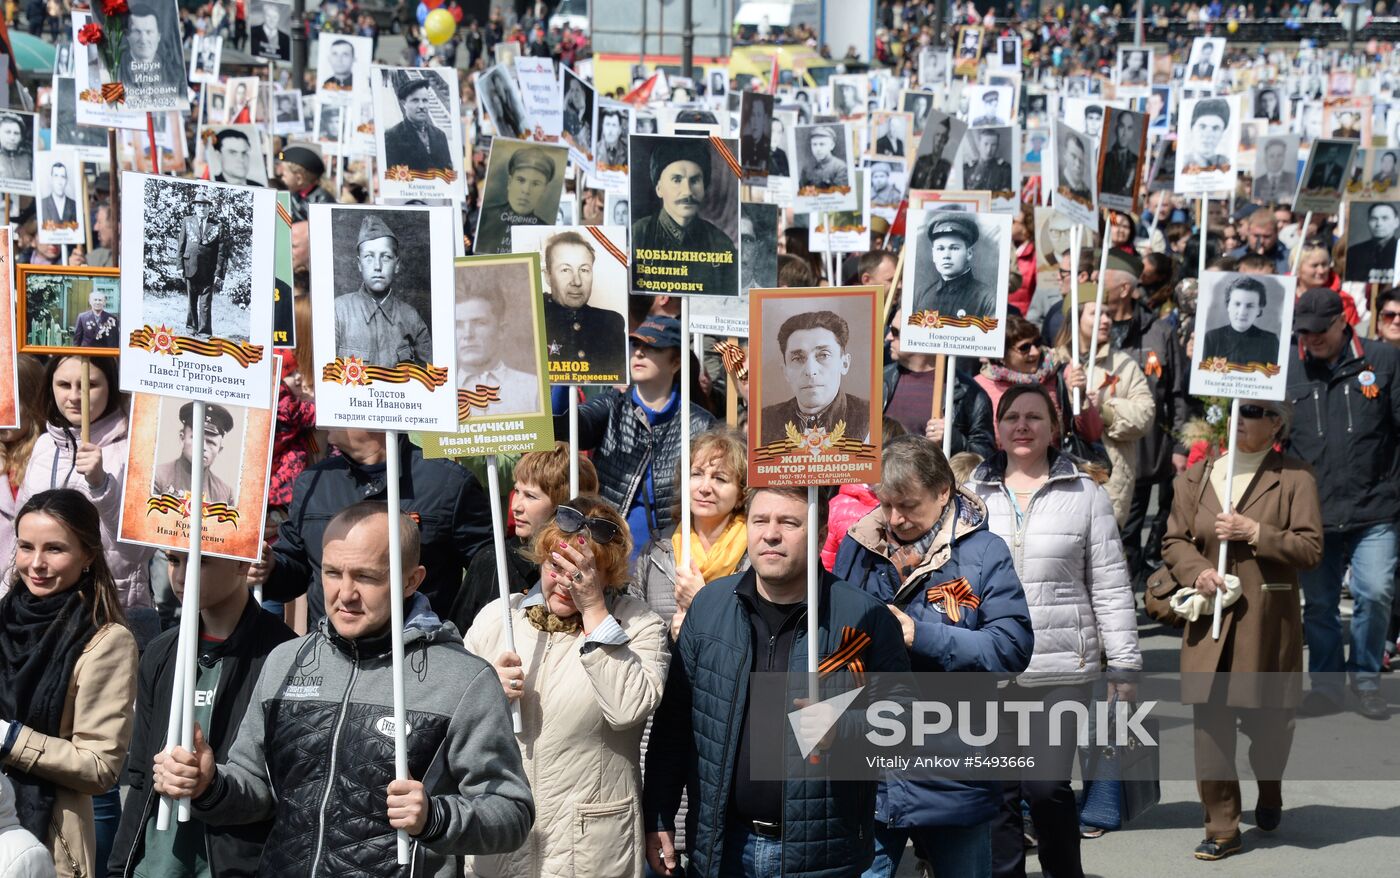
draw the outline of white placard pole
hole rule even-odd
[[[167,733],[165,748],[168,752],[179,744],[179,735],[182,722],[184,701],[181,696],[184,690],[184,675],[187,671],[185,657],[183,623],[177,639],[176,657],[172,681],[172,694],[168,716]],[[164,831],[170,828],[172,807],[177,801],[167,796],[162,796],[158,804],[157,831]],[[188,801],[181,798],[178,802],[184,812],[188,814]]]
[[[1226,461],[1226,475],[1222,505],[1227,515],[1233,513],[1233,483],[1236,463],[1237,441],[1236,432],[1240,411],[1240,401],[1237,397],[1232,399],[1230,418],[1227,428],[1228,432],[1228,449]],[[1212,629],[1212,638],[1218,641],[1221,635],[1223,588],[1217,588],[1214,598]],[[1223,578],[1225,574],[1228,555],[1229,541],[1221,540],[1217,566],[1217,573]]]
[[[818,487],[808,485],[807,504],[807,645],[808,697],[810,705],[819,701],[819,647],[818,638],[819,634],[818,617],[819,577],[821,567],[818,538]]]
[[[1071,276],[1069,280],[1071,309],[1064,319],[1070,322],[1069,333],[1072,363],[1077,367],[1079,363],[1080,347],[1078,326],[1079,318],[1079,304],[1078,279],[1080,264],[1080,253],[1083,229],[1081,225],[1077,224],[1071,228]],[[1081,412],[1081,397],[1080,388],[1075,387],[1072,392],[1072,414],[1077,417]]]
[[[690,468],[691,447],[690,428],[690,412],[691,400],[689,358],[689,297],[680,296],[680,406],[681,428],[680,463],[680,518],[681,552],[678,570],[689,571],[691,566],[691,518],[690,495],[691,491]]]
[[[1198,262],[1198,280],[1205,273],[1207,261],[1208,217],[1209,195],[1202,195],[1200,211],[1200,232]]]
[[[1296,277],[1300,269],[1301,261],[1301,255],[1306,239],[1307,230],[1310,225],[1312,216],[1312,211],[1307,211],[1296,242],[1291,274]]]
[[[945,381],[942,416],[944,423],[942,442],[942,450],[945,457],[951,457],[951,437],[953,428],[955,379],[956,373],[955,356],[947,355],[944,379]]]
[[[573,385],[565,385],[568,396],[568,408],[569,482],[569,494],[571,498],[579,495],[579,435],[578,412],[578,387]]]
[[[486,455],[486,465],[489,499],[492,516],[492,529],[498,585],[498,595],[502,606],[503,626],[507,650],[514,653],[516,649],[509,599],[510,591],[507,570],[507,558],[505,542],[499,473],[499,462],[496,454]],[[519,735],[523,730],[521,708],[518,700],[512,700],[511,705],[513,731]]]
[[[406,711],[403,676],[404,666],[404,610],[401,529],[399,432],[386,430],[386,470],[390,588],[392,676],[395,762],[395,779],[408,780],[406,741]],[[407,832],[401,829],[396,832],[398,865],[409,865],[410,844]]]
[[[204,479],[203,442],[203,427],[206,415],[206,403],[200,399],[192,403],[191,428],[198,438],[196,450],[191,456],[190,501],[190,541],[185,573],[185,581],[177,648],[183,657],[183,667],[177,668],[172,699],[180,701],[179,743],[187,752],[194,753],[194,710],[197,675],[198,636],[200,617],[200,592]],[[177,808],[178,822],[188,822],[191,818],[189,799],[180,799]]]
[[[1101,257],[1096,290],[1093,328],[1091,334],[1090,346],[1088,363],[1085,370],[1086,376],[1086,393],[1092,398],[1094,391],[1094,371],[1098,347],[1098,327],[1102,311],[1105,292],[1105,278],[1107,266],[1108,245],[1106,241],[1101,248]],[[1078,325],[1073,329],[1078,335]]]

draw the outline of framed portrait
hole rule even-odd
[[[86,243],[87,214],[81,161],[73,149],[40,150],[35,155],[35,187],[38,241],[47,244],[74,245]]]
[[[1144,96],[1149,93],[1152,82],[1153,60],[1153,50],[1142,46],[1119,46],[1115,71],[1115,80],[1117,84],[1117,96],[1122,97],[1135,97]]]
[[[219,79],[223,37],[218,35],[205,35],[197,34],[192,38],[189,77],[190,82],[203,83],[218,83]]]
[[[1050,207],[1037,206],[1034,210],[1035,237],[1038,272],[1056,272],[1058,268],[1058,255],[1070,251],[1071,236],[1075,223],[1063,214]],[[1082,248],[1092,248],[1097,246],[1098,236],[1096,226],[1084,226]]]
[[[172,396],[137,393],[132,395],[128,459],[124,474],[118,532],[121,541],[186,552],[190,545],[190,518],[197,504],[191,492],[191,471],[194,454],[203,456],[203,488],[199,506],[202,517],[201,550],[213,556],[249,561],[259,560],[265,542],[263,538],[276,418],[275,409],[206,402],[203,424],[194,423],[194,403]]]
[[[764,183],[769,198],[778,203],[790,204],[797,188],[796,169],[796,146],[795,131],[797,124],[797,112],[787,109],[777,109],[772,113],[770,131],[770,149],[767,173]]]
[[[1095,172],[1097,165],[1096,141],[1056,118],[1053,123],[1054,147],[1053,206],[1078,224],[1091,225],[1097,221],[1097,190]]]
[[[944,190],[932,191],[910,189],[909,194],[909,204],[910,208],[923,207],[938,207],[943,209],[970,212],[991,212],[991,197],[988,191],[957,190]]]
[[[852,140],[846,126],[839,124],[797,125],[794,133],[797,164],[798,187],[793,206],[798,212],[812,212],[855,209],[855,200],[852,180],[854,168]]]
[[[1331,214],[1339,210],[1345,185],[1350,175],[1357,148],[1357,142],[1353,140],[1320,139],[1312,144],[1302,176],[1302,180],[1293,204],[1293,211]]]
[[[458,423],[453,318],[452,207],[380,207],[318,204],[309,206],[313,350],[316,371],[317,425],[386,430],[454,431]]]
[[[1298,186],[1298,157],[1300,150],[1298,134],[1268,134],[1256,146],[1252,173],[1251,198],[1262,205],[1292,205]]]
[[[1221,37],[1194,37],[1188,58],[1185,83],[1187,87],[1199,89],[1209,92],[1214,90],[1223,69],[1226,39]]]
[[[123,28],[118,30],[122,37],[118,79],[124,90],[122,102],[125,109],[144,112],[188,109],[188,90],[180,20],[176,0],[149,0],[143,5],[131,9]],[[91,8],[91,14],[107,33],[113,31],[102,13],[102,3]]]
[[[1263,84],[1254,86],[1250,93],[1253,112],[1253,118],[1265,121],[1270,126],[1283,126],[1289,122],[1289,112],[1290,104],[1282,88],[1274,84]]]
[[[268,186],[267,165],[263,150],[263,128],[253,125],[215,125],[202,128],[197,146],[196,166],[207,169],[209,179],[215,182],[244,186]]]
[[[274,260],[256,258],[256,254],[274,254],[275,196],[272,190],[127,172],[122,178],[121,329],[121,388],[126,391],[259,406],[270,406],[272,324],[275,283]]]
[[[551,58],[521,57],[515,60],[515,72],[529,130],[527,139],[532,139],[553,142],[559,139],[562,129],[562,101],[559,83]]]
[[[996,66],[1001,69],[1019,71],[1021,64],[1021,38],[1014,36],[1009,37],[998,37],[996,61]]]
[[[905,350],[961,356],[997,356],[1003,350],[1011,244],[1011,216],[975,213],[926,207],[910,210],[907,219],[910,229],[901,296],[901,308],[904,318],[901,346]]]
[[[809,251],[814,252],[837,252],[841,253],[864,252],[870,249],[870,204],[867,194],[868,171],[858,168],[854,173],[855,192],[858,208],[854,210],[817,213],[809,215]]]
[[[274,0],[253,0],[249,4],[249,33],[251,53],[255,56],[272,61],[291,62],[291,36],[292,4]]]
[[[564,186],[568,149],[562,145],[492,138],[473,249],[477,255],[511,253],[510,229],[519,226],[555,226]]]
[[[1322,133],[1324,137],[1336,139],[1356,139],[1363,147],[1372,143],[1372,132],[1373,114],[1371,102],[1367,96],[1343,101],[1331,102],[1324,105]]]
[[[455,71],[443,68],[404,68],[376,67],[372,74],[375,114],[373,119],[382,196],[403,198],[458,198],[462,191],[462,158],[463,154],[461,116]]]
[[[926,124],[919,142],[910,176],[910,189],[939,190],[948,188],[955,160],[968,128],[965,122],[947,113],[933,109],[927,117]]]
[[[975,77],[980,64],[982,44],[984,37],[984,29],[979,26],[962,26],[957,29],[957,37],[955,45],[953,74],[962,77]]]
[[[35,160],[37,149],[37,132],[36,117],[33,113],[5,110],[0,112],[0,190],[14,195],[35,195]],[[62,91],[61,80],[55,95]],[[104,154],[106,139],[104,134]]]
[[[911,113],[880,110],[871,114],[871,122],[868,134],[865,157],[893,159],[907,161],[914,153],[918,144],[912,138],[913,118]]]
[[[1210,194],[1233,189],[1238,175],[1237,151],[1240,138],[1240,96],[1234,95],[1227,97],[1188,98],[1181,102],[1176,159],[1176,188],[1180,194]]]
[[[1347,198],[1352,201],[1381,201],[1394,200],[1397,195],[1397,187],[1400,183],[1400,147],[1378,147],[1359,151],[1347,188]],[[1358,173],[1357,166],[1362,168]]]
[[[494,127],[494,133],[498,136],[515,139],[528,139],[531,132],[522,97],[508,67],[496,65],[478,75],[476,81],[476,89],[479,105]]]
[[[119,310],[121,306],[119,270],[115,268],[21,265],[16,267],[17,305],[17,324],[18,342],[18,352],[41,355],[118,356],[120,352]],[[0,327],[0,343],[6,337]]]
[[[628,298],[626,251],[627,227],[554,225],[550,226],[516,226],[511,231],[514,252],[537,256],[543,286],[539,288],[542,305],[549,379],[552,384],[589,385],[618,385],[630,381],[627,328]]]
[[[74,150],[81,161],[91,163],[105,163],[109,160],[107,131],[101,128],[77,123],[77,94],[75,80],[71,77],[56,77],[54,81],[51,112],[51,143],[56,148],[68,148]],[[6,120],[10,113],[0,111],[0,190],[5,190],[9,172],[23,163],[20,151],[6,148],[6,144],[12,142],[13,134]],[[28,160],[32,162],[33,150],[28,153]]]
[[[1147,133],[1147,119],[1144,114],[1109,106],[1105,111],[1106,115],[1097,171],[1099,202],[1102,207],[1136,215],[1139,203],[1138,197]]]
[[[1201,274],[1197,310],[1197,330],[1191,363],[1190,394],[1201,396],[1224,396],[1282,401],[1286,396],[1286,365],[1289,354],[1296,280],[1293,276],[1244,274],[1232,272],[1207,271]]]
[[[824,287],[803,289],[754,289],[750,294],[748,363],[750,368],[749,481],[750,487],[799,486],[878,482],[881,440],[881,378],[878,307],[885,291],[875,287]]]
[[[567,66],[560,66],[561,76],[563,108],[561,126],[561,137],[569,148],[569,155],[577,164],[590,171],[595,167],[593,151],[595,142],[597,94],[592,85],[580,77]]]
[[[1033,128],[1027,130],[1021,153],[1021,162],[1022,174],[1033,175],[1040,171],[1042,163],[1051,151],[1049,146],[1050,134],[1048,128]]]
[[[740,250],[738,237],[741,173],[735,139],[638,135],[631,138],[632,166],[648,172],[632,174],[630,200],[633,222],[631,228],[630,290],[643,295],[739,295]],[[676,243],[683,233],[687,244],[683,250]]]

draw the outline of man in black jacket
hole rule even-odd
[[[934,392],[935,356],[903,352],[900,346],[902,312],[896,311],[886,334],[886,340],[895,361],[886,366],[883,375],[883,414],[900,422],[912,435],[922,435],[941,446],[946,425],[941,413],[931,418]],[[952,435],[950,441],[950,453],[972,452],[988,460],[996,451],[994,415],[989,397],[973,378],[964,372],[955,370]]]
[[[1287,369],[1287,398],[1293,402],[1294,423],[1288,435],[1286,451],[1310,464],[1316,477],[1324,522],[1323,560],[1315,570],[1298,572],[1305,600],[1303,622],[1313,688],[1301,705],[1304,713],[1317,714],[1337,709],[1343,700],[1342,672],[1349,673],[1364,716],[1378,720],[1388,717],[1386,699],[1378,692],[1385,637],[1394,592],[1397,557],[1396,521],[1400,518],[1400,352],[1383,342],[1359,339],[1346,323],[1339,294],[1325,287],[1307,290],[1294,305],[1294,327],[1298,340],[1298,357]],[[1347,569],[1354,604],[1350,627],[1351,651],[1345,662],[1340,603],[1342,581]]]
[[[264,599],[286,601],[307,594],[309,626],[326,614],[320,585],[322,536],[329,520],[341,510],[360,501],[387,497],[385,434],[360,430],[331,430],[328,441],[341,452],[308,468],[295,480],[288,518],[279,527],[278,540],[250,572],[250,583],[264,585]],[[402,511],[416,518],[423,537],[423,562],[428,572],[421,591],[427,596],[435,613],[446,619],[463,581],[463,572],[479,548],[492,542],[490,504],[475,476],[453,461],[425,459],[419,448],[400,435],[400,493]],[[494,589],[475,605],[483,605],[494,596]]]
[[[271,821],[236,826],[213,826],[196,819],[180,824],[173,817],[168,831],[156,830],[157,797],[150,785],[150,772],[155,754],[165,747],[179,631],[171,628],[149,645],[141,659],[135,716],[123,782],[130,788],[105,874],[110,878],[132,878],[136,875],[196,875],[201,861],[209,874],[229,878],[255,875]],[[200,571],[200,657],[196,691],[195,717],[218,760],[225,761],[267,655],[279,644],[296,637],[293,631],[254,601],[246,582],[248,563],[204,555]],[[176,596],[182,598],[189,556],[167,551],[169,579]]]

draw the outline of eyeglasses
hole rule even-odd
[[[893,325],[889,328],[888,333],[892,339],[899,339],[901,336],[901,331],[897,326],[893,326]]]
[[[1267,417],[1275,420],[1279,417],[1278,413],[1272,409],[1268,409],[1262,406],[1251,404],[1242,404],[1239,409],[1240,416],[1245,419],[1255,420]]]
[[[1034,338],[1013,346],[1013,350],[1024,356],[1029,354],[1032,349],[1037,349],[1042,347],[1042,338]]]
[[[1380,322],[1391,323],[1395,323],[1400,322],[1400,311],[1388,310],[1382,310],[1379,315]]]
[[[605,518],[586,516],[578,510],[566,505],[561,505],[556,508],[555,520],[561,531],[572,535],[586,528],[591,537],[600,544],[611,543],[620,536],[621,530],[617,524]]]

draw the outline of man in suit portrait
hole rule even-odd
[[[793,396],[789,400],[762,407],[760,442],[764,445],[786,438],[789,424],[800,434],[823,427],[829,435],[842,422],[847,438],[864,439],[869,433],[869,401],[844,390],[842,384],[851,367],[851,356],[848,349],[850,331],[847,321],[833,311],[821,310],[796,314],[786,319],[777,332],[777,342],[782,357],[783,375]]]
[[[1265,205],[1282,204],[1291,204],[1296,190],[1296,174],[1285,168],[1288,162],[1287,141],[1275,139],[1266,141],[1263,148],[1264,164],[1264,172],[1256,177],[1253,183],[1252,196],[1253,200]]]
[[[321,89],[332,91],[350,91],[353,87],[354,46],[349,40],[339,39],[331,43],[328,53],[331,75],[322,81]]]
[[[588,362],[587,372],[594,375],[615,375],[623,381],[626,325],[622,314],[590,304],[593,288],[596,253],[593,244],[576,231],[567,230],[547,239],[544,256],[544,273],[549,281],[549,293],[544,304],[547,350],[551,360]]]
[[[254,35],[253,43],[255,56],[279,60],[290,60],[290,35],[280,29],[283,15],[283,10],[280,4],[266,1],[262,3],[263,22]]]
[[[992,128],[979,128],[970,132],[973,142],[973,150],[975,154],[969,162],[963,164],[963,188],[971,190],[988,190],[994,192],[1004,192],[1012,190],[1011,167],[1009,162],[999,156],[1000,142],[1000,131]]]
[[[1347,253],[1345,277],[1347,281],[1358,281],[1368,283],[1390,283],[1393,277],[1397,245],[1397,233],[1400,229],[1400,208],[1392,202],[1376,202],[1366,207],[1366,221],[1370,239],[1347,247]]]
[[[506,315],[506,303],[502,291],[471,280],[469,275],[459,272],[454,310],[459,389],[474,391],[480,386],[497,387],[499,400],[489,403],[481,414],[486,416],[533,413],[539,411],[539,385],[536,375],[506,366],[500,353],[505,341],[503,331]]]
[[[386,163],[388,167],[405,166],[411,171],[428,172],[443,170],[452,170],[453,164],[447,137],[432,120],[431,111],[434,102],[431,81],[428,76],[404,80],[397,88],[396,94],[403,119],[384,133]]]
[[[194,196],[191,213],[184,218],[180,228],[177,248],[180,255],[188,299],[186,330],[193,335],[213,336],[212,319],[213,296],[222,290],[229,255],[227,242],[223,238],[223,228],[214,213],[213,198],[204,188],[200,187]]]
[[[32,142],[25,143],[24,135],[25,127],[20,117],[7,113],[0,116],[0,178],[29,181],[33,176],[33,163]]]
[[[69,194],[69,169],[63,164],[55,161],[50,170],[50,193],[42,199],[42,228],[50,229],[77,228],[76,201]]]
[[[80,347],[98,347],[115,348],[119,346],[118,320],[116,315],[106,311],[107,295],[105,291],[94,288],[89,295],[89,309],[79,314],[75,322],[73,333],[73,345]]]
[[[1272,88],[1263,88],[1258,91],[1254,118],[1267,120],[1271,124],[1277,124],[1281,122],[1281,105],[1278,91]]]
[[[179,409],[181,453],[176,459],[157,465],[153,474],[152,494],[156,495],[167,494],[178,497],[191,490],[192,480],[192,462],[196,441],[200,443],[203,462],[203,503],[233,503],[237,501],[234,488],[214,473],[211,468],[224,446],[227,434],[233,429],[233,417],[225,407],[210,402],[205,407],[204,423],[198,429],[193,423],[193,402],[187,402]]]
[[[1267,304],[1267,293],[1264,285],[1258,278],[1251,276],[1236,276],[1225,292],[1228,324],[1206,331],[1201,362],[1222,357],[1228,362],[1243,365],[1258,363],[1277,366],[1279,350],[1279,335],[1261,328],[1256,323]]]
[[[1189,79],[1196,82],[1212,82],[1215,74],[1216,66],[1214,57],[1215,49],[1214,42],[1210,40],[1201,42],[1197,63],[1192,66],[1189,72]]]
[[[1347,146],[1338,144],[1325,144],[1314,148],[1320,153],[1305,182],[1305,189],[1312,190],[1339,189],[1342,185],[1345,174],[1345,161],[1348,154]]]
[[[904,129],[905,125],[903,116],[890,116],[885,119],[882,133],[877,139],[875,151],[877,155],[903,157],[906,153],[907,143]]]
[[[1105,157],[1100,191],[1132,198],[1138,174],[1141,138],[1137,128],[1136,116],[1125,112],[1115,112],[1113,128],[1114,141]]]
[[[355,290],[335,297],[335,350],[338,357],[359,357],[364,364],[391,368],[405,362],[421,365],[431,361],[432,353],[431,331],[418,312],[395,287],[402,264],[398,237],[379,216],[372,213],[363,217],[357,238],[356,261],[360,283]]]
[[[251,142],[245,133],[236,129],[227,128],[218,132],[214,141],[214,149],[219,155],[219,173],[213,177],[213,181],[240,185],[251,185],[255,183],[248,178],[251,167]]]

